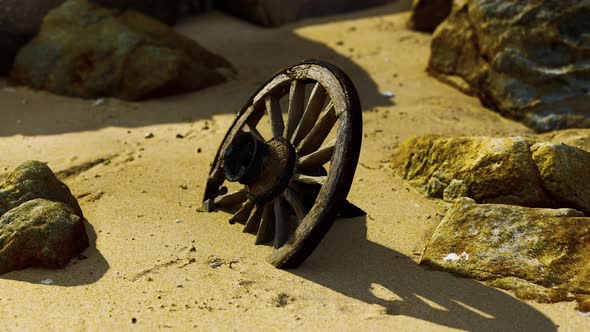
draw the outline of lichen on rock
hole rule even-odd
[[[446,191],[449,200],[465,195],[481,203],[509,204],[532,207],[569,207],[590,214],[590,156],[590,152],[571,146],[539,141],[533,138],[513,137],[502,138],[482,137],[461,137],[423,136],[410,138],[401,145],[392,159],[392,167],[395,173],[408,181],[431,197],[443,198]],[[453,181],[462,187],[448,188]],[[455,197],[451,197],[452,190],[458,190]]]
[[[493,286],[514,290],[517,296],[542,302],[552,302],[572,299],[579,295],[590,295],[590,218],[584,216],[581,212],[571,209],[544,209],[495,204],[478,204],[473,200],[466,197],[457,200],[441,222],[427,245],[421,258],[421,262],[459,275],[489,282]],[[446,255],[455,252],[467,252],[469,259],[455,261],[445,260]]]
[[[402,144],[392,159],[392,167],[396,173],[420,189],[425,187],[433,177],[446,185],[450,184],[452,180],[462,180],[467,187],[471,198],[481,203],[492,203],[515,204],[527,206],[543,206],[552,205],[553,201],[542,188],[530,151],[533,140],[521,137],[507,138],[473,137],[464,137],[458,138],[438,136],[424,136],[410,138]]]

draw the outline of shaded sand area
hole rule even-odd
[[[520,301],[511,295],[476,282],[420,267],[416,262],[423,247],[444,213],[440,206],[413,190],[386,166],[397,145],[409,136],[427,134],[509,136],[534,134],[528,129],[482,107],[477,99],[469,97],[429,77],[424,71],[428,59],[430,36],[406,30],[408,1],[358,13],[307,21],[268,31],[215,12],[179,24],[178,30],[229,60],[238,70],[236,78],[225,84],[192,94],[144,102],[125,102],[108,98],[104,103],[61,97],[0,84],[0,173],[5,173],[27,159],[46,161],[78,198],[87,219],[92,245],[80,259],[74,259],[65,270],[28,269],[0,275],[0,314],[3,330],[125,330],[129,329],[264,330],[404,330],[549,331],[553,330],[578,331],[590,329],[590,320],[574,310],[575,303],[541,304]],[[271,248],[253,245],[254,236],[242,233],[239,225],[229,225],[227,212],[197,213],[209,165],[228,126],[249,95],[278,69],[307,58],[317,58],[333,62],[350,74],[360,93],[364,111],[364,138],[360,161],[349,199],[369,213],[366,218],[338,220],[314,254],[297,270],[281,271],[264,261]],[[384,91],[393,91],[393,99],[382,96]],[[51,278],[50,286],[40,283]]]

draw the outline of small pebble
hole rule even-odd
[[[47,279],[41,280],[40,283],[43,284],[48,285],[53,283],[53,280],[49,278]]]
[[[180,223],[183,221],[180,219],[176,219],[175,221],[176,223]]]
[[[93,102],[93,106],[99,106],[105,103],[105,98],[99,98],[97,99]]]
[[[185,138],[185,136],[179,133],[177,135],[176,133],[176,138],[181,139]]]
[[[154,134],[150,132],[148,133],[147,133],[143,136],[147,139],[149,139],[154,137]]]
[[[187,190],[188,188],[188,186],[186,185],[180,185],[180,188],[184,190]]]
[[[391,91],[383,91],[382,94],[384,97],[390,98],[395,96],[395,94]]]
[[[199,147],[197,150],[197,153],[201,153],[202,151],[201,147],[200,149]]]
[[[136,318],[132,318],[131,322],[134,324],[138,323],[137,322],[137,319]]]

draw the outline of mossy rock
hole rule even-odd
[[[550,206],[554,205],[552,198],[547,195],[541,185],[538,173],[531,157],[530,146],[535,142],[531,139],[519,137],[507,138],[475,137],[463,137],[424,136],[410,138],[402,144],[392,159],[393,171],[423,191],[434,177],[446,187],[454,180],[462,180],[467,187],[470,197],[481,203],[491,203],[512,204],[528,206]],[[438,198],[442,198],[442,189]]]
[[[66,266],[70,259],[76,256],[89,246],[89,242],[83,220],[70,206],[60,202],[54,202],[43,199],[35,199],[24,203],[6,213],[0,217],[0,274],[15,270],[31,267],[62,268]]]
[[[18,53],[10,76],[15,82],[59,94],[86,98],[113,97],[130,100],[135,100],[169,95],[199,90],[222,82],[226,79],[221,72],[231,71],[231,65],[223,59],[207,51],[190,39],[180,35],[163,23],[133,11],[120,11],[103,8],[86,0],[69,0],[49,13],[44,19],[39,34]]]
[[[446,190],[451,183],[461,183],[460,193],[453,197],[466,195],[480,203],[510,204],[531,207],[553,208],[557,207],[574,208],[590,215],[590,156],[590,152],[571,146],[538,141],[532,138],[514,137],[501,138],[485,137],[461,137],[423,136],[410,138],[402,144],[392,159],[392,167],[395,173],[408,181],[430,197],[443,198],[445,190],[450,194],[452,188]]]
[[[82,211],[76,199],[72,195],[68,187],[58,179],[46,164],[38,161],[27,161],[17,167],[14,171],[9,174],[4,183],[0,184],[0,216],[26,202],[34,199],[41,198],[66,204],[79,216],[83,216]]]

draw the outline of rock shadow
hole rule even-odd
[[[34,284],[40,284],[42,280],[52,279],[52,283],[48,286],[63,286],[67,287],[85,285],[91,284],[97,281],[108,271],[110,267],[107,261],[96,246],[97,235],[92,225],[85,219],[85,223],[90,245],[78,258],[73,258],[68,265],[63,269],[28,268],[23,270],[13,271],[0,276],[0,279],[12,280],[26,282]]]
[[[221,114],[236,114],[260,85],[281,69],[308,59],[315,59],[330,62],[343,69],[352,79],[360,95],[363,110],[381,106],[394,106],[393,99],[382,94],[373,78],[349,56],[342,55],[346,48],[326,45],[298,35],[297,30],[303,27],[340,21],[392,14],[408,10],[411,6],[411,0],[398,0],[384,6],[335,16],[301,21],[278,28],[263,28],[219,12],[214,12],[187,19],[175,28],[209,50],[224,57],[235,67],[237,74],[225,83],[192,93],[138,102],[127,102],[109,98],[105,101],[88,100],[54,95],[20,88],[14,89],[0,81],[0,103],[2,110],[2,120],[0,124],[0,136],[27,135],[48,135],[97,130],[110,127],[134,128],[162,124],[184,123],[199,120],[206,120]]]
[[[401,253],[371,241],[367,239],[366,219],[362,217],[337,221],[318,249],[314,253],[300,268],[290,271],[294,274],[366,303],[380,305],[388,315],[402,315],[416,318],[443,326],[469,331],[504,331],[513,330],[556,331],[556,325],[547,317],[532,307],[505,293],[470,279],[459,278],[444,272],[428,270]]]

